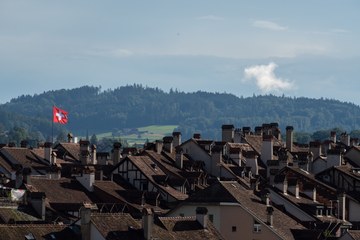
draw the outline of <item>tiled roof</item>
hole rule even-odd
[[[195,219],[195,217],[159,217],[153,222],[152,235],[154,239],[164,240],[187,239],[207,239],[211,240],[216,239],[223,239],[210,222],[209,226],[206,230],[201,228],[200,224]],[[91,214],[91,220],[97,230],[108,240],[122,239],[127,240],[139,239],[140,240],[144,239],[141,224],[141,220],[135,220],[129,214],[122,213],[118,214]]]
[[[65,239],[80,240],[81,238],[80,236],[75,234],[69,227],[68,225],[43,224],[24,224],[26,225],[21,224],[11,225],[5,224],[0,226],[0,240],[14,240],[25,239],[25,236],[31,234],[33,235],[35,239],[39,240],[46,239]]]
[[[5,170],[9,172],[13,171],[11,166],[4,158],[0,153],[0,166],[4,168]]]
[[[87,192],[85,188],[81,184],[75,180],[64,178],[58,179],[60,180],[34,177],[31,178],[31,183],[27,185],[28,190],[32,192],[45,192],[46,196],[48,202],[53,208],[61,210],[67,210],[67,205],[73,205],[75,208],[80,205],[84,202],[93,202],[93,195]]]
[[[64,157],[60,155],[64,155],[66,152],[66,155],[68,155],[74,160],[78,160],[79,162],[80,150],[80,144],[78,143],[58,143],[55,147],[54,145],[54,149],[57,149],[59,152],[58,157],[62,158]]]
[[[148,208],[152,208],[157,212],[163,212],[163,213],[167,212],[167,211],[156,206],[148,204],[148,202],[141,206],[142,196],[145,192],[135,189],[126,189],[123,187],[114,182],[110,181],[97,181],[94,185],[95,190],[95,194],[98,191],[102,191],[106,193],[112,197],[111,199],[101,198],[103,197],[99,196],[102,202],[106,203],[107,202],[114,202],[114,199],[117,199],[118,202],[128,205],[140,211],[145,207]],[[145,195],[145,199],[147,199],[146,197]]]
[[[0,149],[0,151],[4,158],[6,158],[10,164],[11,165],[20,164],[24,167],[33,168],[38,168],[36,169],[48,167],[47,166],[47,164],[36,157],[36,156],[31,149],[27,148],[8,147],[4,147]]]
[[[254,194],[252,190],[247,190],[243,188],[240,184],[234,181],[222,181],[213,185],[202,191],[197,192],[186,201],[187,202],[217,203],[224,202],[238,203],[247,211],[255,217],[265,223],[267,220],[266,205],[262,203],[260,199]],[[283,213],[279,210],[275,209],[273,213],[274,217],[274,221],[273,226],[274,231],[284,239],[294,239],[290,229],[303,229],[305,228],[290,217]]]
[[[229,151],[231,152],[235,152],[236,150],[240,150],[246,152],[254,152],[254,150],[249,144],[245,143],[229,143],[231,142],[227,143],[227,144],[229,147]]]
[[[37,215],[32,209],[27,207],[28,206],[18,206],[14,207],[1,207],[0,210],[0,219],[2,219],[7,224],[10,220],[14,220],[16,222],[24,222],[41,221],[41,219],[37,218],[36,215]]]
[[[129,156],[125,159],[127,159],[133,163],[148,179],[150,181],[157,186],[162,190],[178,200],[183,200],[185,199],[189,196],[180,192],[169,186],[164,186],[157,183],[154,178],[156,176],[168,176],[158,167],[157,167],[153,160],[150,157],[146,156]]]
[[[360,238],[360,230],[348,230],[348,234],[355,240],[359,240]]]

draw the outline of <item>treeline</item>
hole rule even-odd
[[[69,123],[65,125],[54,125],[54,133],[70,131],[77,135],[81,135],[112,131],[113,129],[134,128],[149,125],[179,125],[179,129],[185,138],[189,137],[195,132],[200,132],[205,138],[221,139],[221,125],[231,123],[238,127],[249,126],[253,128],[263,123],[278,122],[283,131],[288,124],[294,126],[296,132],[302,132],[311,134],[316,131],[337,128],[349,132],[360,129],[360,107],[354,104],[330,99],[320,99],[281,97],[272,95],[245,97],[238,97],[234,95],[225,93],[210,93],[201,91],[190,93],[173,90],[165,92],[157,88],[151,88],[140,85],[130,85],[102,91],[101,87],[89,86],[66,90],[67,89],[46,92],[32,96],[24,95],[13,99],[8,103],[0,105],[0,132],[4,138],[13,130],[25,129],[33,138],[35,133],[45,139],[52,135],[52,106],[55,105],[69,111]]]

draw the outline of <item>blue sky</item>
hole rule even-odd
[[[245,97],[255,94],[274,94],[278,95],[332,98],[359,104],[358,71],[360,63],[360,13],[360,0],[335,1],[329,0],[282,1],[278,0],[244,1],[187,0],[177,1],[166,0],[138,1],[109,0],[105,1],[79,0],[46,1],[42,0],[0,0],[0,80],[2,87],[0,104],[22,94],[33,94],[55,89],[72,88],[87,85],[100,86],[104,89],[114,88],[128,84],[138,83],[151,87],[158,87],[166,91],[171,88],[186,91],[197,91],[226,92]]]

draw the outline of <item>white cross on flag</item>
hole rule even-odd
[[[68,121],[68,116],[67,118],[68,112],[62,109],[58,108],[54,106],[53,109],[53,122],[55,123],[66,124]]]

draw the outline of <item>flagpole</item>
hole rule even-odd
[[[51,142],[53,143],[54,140],[53,135],[54,121],[53,117],[54,119],[54,117],[53,113],[54,115],[53,110],[55,106],[53,104],[52,112],[52,116],[51,120],[52,124],[52,133]]]

